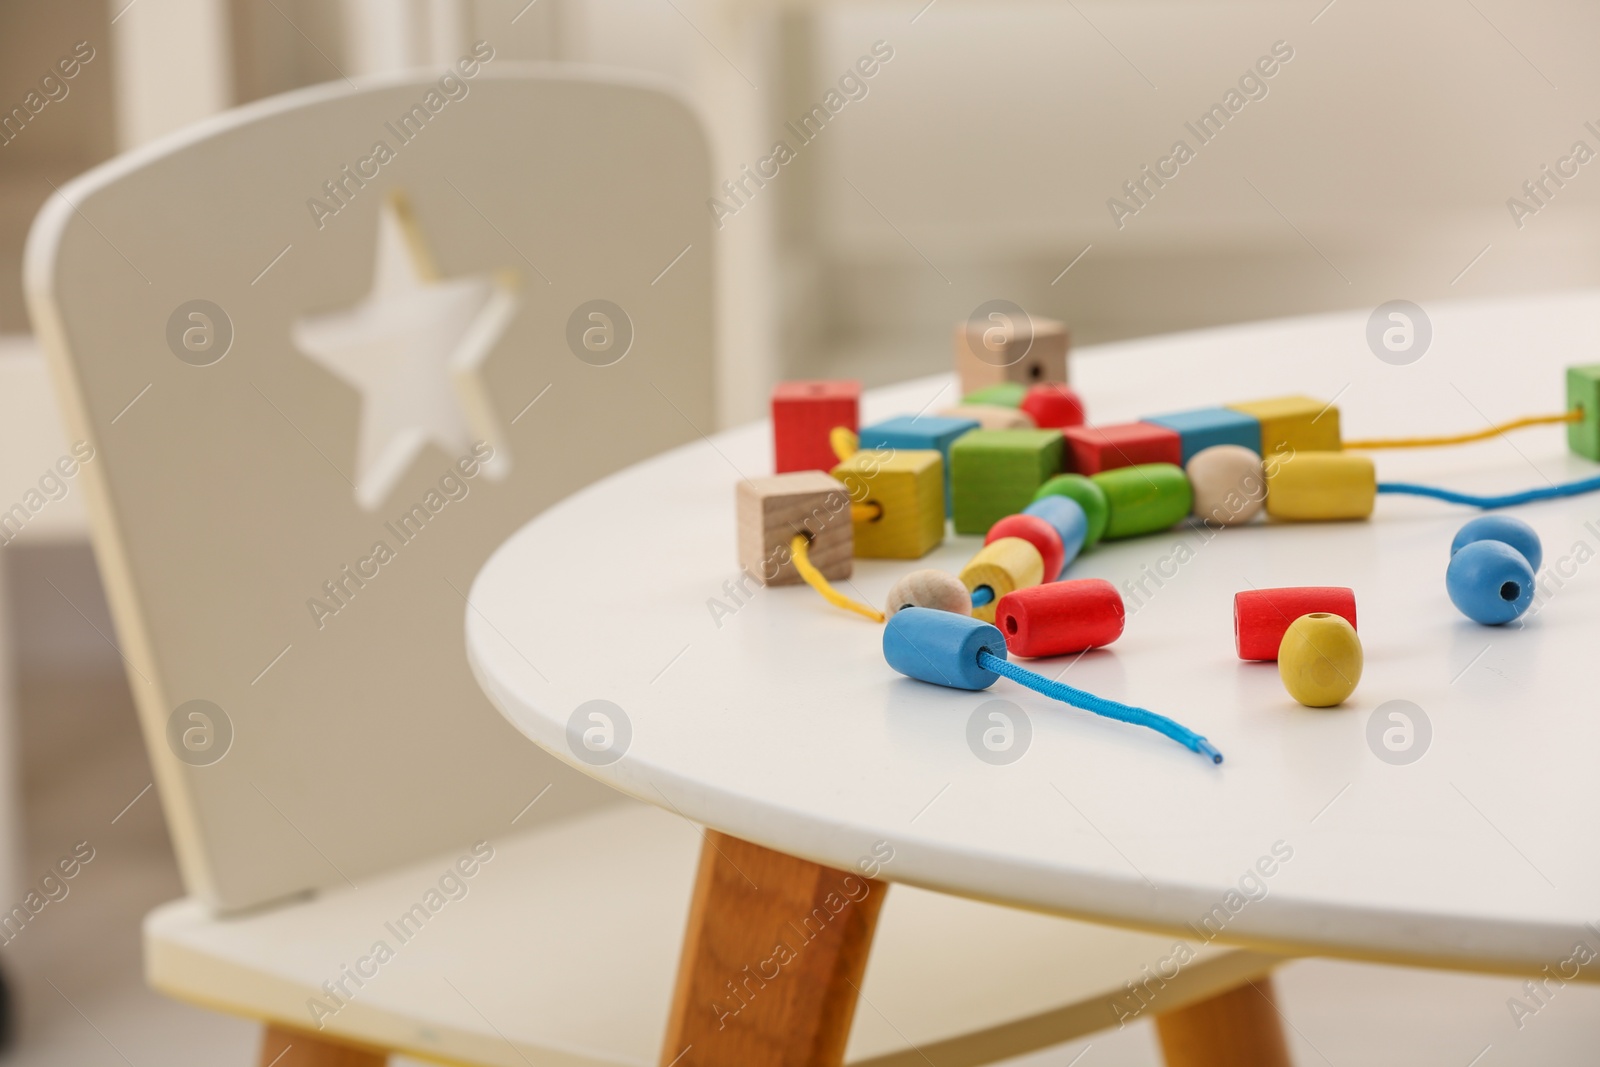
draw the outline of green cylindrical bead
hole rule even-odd
[[[1136,536],[1170,528],[1188,516],[1192,506],[1192,488],[1183,470],[1174,464],[1157,463],[1133,466],[1106,471],[1091,476],[1091,481],[1103,491],[1109,506],[1109,514],[1104,535],[1107,540]]]
[[[1088,529],[1082,548],[1087,550],[1099,541],[1106,533],[1110,509],[1105,491],[1087,476],[1069,473],[1055,476],[1046,481],[1034,494],[1034,502],[1051,495],[1064,496],[1077,502],[1082,508],[1088,521]]]

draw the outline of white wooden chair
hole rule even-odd
[[[486,702],[463,653],[464,590],[489,552],[537,510],[606,472],[711,428],[713,340],[708,153],[697,122],[672,95],[642,81],[482,62],[473,71],[317,87],[231,112],[115,160],[68,185],[39,214],[26,255],[28,297],[73,433],[95,449],[83,466],[97,550],[169,825],[190,897],[154,911],[144,928],[149,981],[170,995],[269,1023],[262,1064],[379,1064],[390,1051],[465,1065],[644,1065],[659,1056],[701,836],[685,821],[613,795],[522,740]],[[1027,914],[897,886],[889,897],[850,1043],[851,1062],[973,1064],[1042,1047],[1116,1023],[1173,940]],[[1276,961],[1262,954],[1208,949],[1158,990],[1152,1010],[1177,1010],[1264,973]],[[605,625],[577,604],[549,604],[603,641]],[[563,669],[523,649],[541,672]]]

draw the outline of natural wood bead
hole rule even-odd
[[[1190,482],[1193,496],[1192,514],[1211,525],[1228,526],[1247,523],[1260,512],[1266,500],[1266,486],[1263,464],[1258,454],[1240,445],[1224,444],[1203,449],[1190,459],[1185,469]]]
[[[982,429],[1032,429],[1036,427],[1031,415],[1016,409],[982,404],[956,406],[940,410],[938,414],[943,417],[955,419],[967,419],[977,421]]]
[[[915,606],[970,616],[972,610],[970,593],[965,585],[954,575],[935,569],[919,569],[904,576],[892,587],[887,596],[884,611],[886,616],[891,617],[902,608]]]

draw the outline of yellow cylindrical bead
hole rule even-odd
[[[1368,518],[1373,511],[1377,484],[1375,467],[1370,457],[1344,452],[1322,452],[1302,451],[1268,463],[1266,473],[1266,509],[1270,517],[1282,520],[1318,521]]]
[[[1331,613],[1317,612],[1298,617],[1288,628],[1279,648],[1278,665],[1282,681],[1290,695],[1301,704],[1311,707],[1329,707],[1341,703],[1353,693],[1361,677],[1364,661],[1362,646],[1355,630],[1344,618]]]
[[[961,571],[960,579],[970,592],[986,585],[993,593],[987,603],[972,608],[971,616],[993,624],[996,605],[1001,597],[1017,589],[1038,585],[1043,579],[1044,566],[1041,554],[1033,544],[1019,537],[1002,537],[984,546]]]

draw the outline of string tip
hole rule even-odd
[[[1223,761],[1223,756],[1219,750],[1204,738],[1200,738],[1197,743],[1196,751],[1212,760],[1213,764],[1221,764]]]

